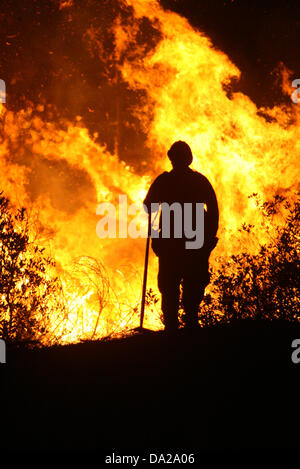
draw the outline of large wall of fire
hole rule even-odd
[[[1,107],[1,188],[14,204],[28,207],[36,216],[35,228],[40,238],[56,259],[64,282],[69,309],[75,317],[81,311],[80,327],[74,329],[64,340],[77,340],[93,331],[98,312],[97,294],[87,279],[74,268],[74,260],[84,257],[101,260],[107,271],[111,287],[111,295],[103,311],[96,335],[101,336],[132,323],[138,318],[131,313],[140,300],[144,247],[144,240],[116,239],[100,240],[96,235],[96,205],[104,201],[117,203],[119,195],[127,194],[129,202],[141,203],[151,180],[160,172],[169,168],[165,152],[175,140],[182,139],[190,143],[194,156],[193,168],[204,173],[215,187],[220,207],[220,243],[214,255],[235,250],[234,236],[243,222],[254,222],[258,214],[255,206],[247,196],[258,192],[264,200],[277,193],[286,193],[296,188],[299,177],[299,111],[294,103],[259,107],[244,93],[234,88],[242,73],[226,54],[215,47],[205,33],[192,27],[186,18],[162,8],[157,0],[122,0],[77,2],[71,0],[46,2],[38,1],[12,8],[7,15],[5,41],[6,45],[1,67],[7,87],[7,103]],[[149,286],[156,288],[156,260],[151,258]],[[146,318],[151,327],[160,328],[159,313]],[[282,93],[289,93],[289,73],[285,70]]]

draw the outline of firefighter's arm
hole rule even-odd
[[[157,177],[151,185],[144,201],[144,205],[147,209],[148,214],[152,211],[152,212],[156,212],[158,210],[158,206],[161,202],[161,191],[162,177],[164,173],[163,174]]]
[[[209,182],[209,187],[207,200],[206,201],[209,226],[209,233],[212,238],[216,236],[218,230],[219,220],[219,213],[218,204],[215,192],[213,188]]]

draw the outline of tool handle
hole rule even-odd
[[[142,291],[141,313],[140,318],[140,328],[144,327],[143,326],[144,315],[145,305],[146,293],[147,277],[148,265],[149,251],[151,232],[151,211],[148,216],[148,229],[146,245],[145,259],[144,268],[143,284]]]

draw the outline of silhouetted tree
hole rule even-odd
[[[269,202],[262,202],[257,194],[253,194],[257,207],[261,211],[263,219],[262,224],[258,229],[263,229],[268,241],[262,244],[258,244],[255,255],[244,251],[242,247],[239,253],[232,255],[229,259],[224,257],[219,260],[219,267],[213,273],[210,294],[206,295],[200,308],[199,319],[203,325],[212,324],[222,321],[228,322],[237,319],[284,319],[296,321],[300,321],[300,235],[300,205],[299,192],[291,201],[282,196],[276,196]],[[255,226],[244,224],[240,231],[253,240],[255,236]]]
[[[51,316],[54,310],[59,312],[61,318],[66,317],[61,285],[53,270],[54,261],[44,253],[44,249],[34,244],[30,239],[28,218],[25,209],[13,210],[8,199],[1,194],[0,199],[0,309],[0,336],[9,342],[41,342],[45,340],[50,341],[52,323]]]

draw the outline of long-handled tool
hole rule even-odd
[[[141,308],[140,317],[140,326],[132,330],[139,332],[156,333],[153,330],[144,328],[143,325],[145,307],[146,297],[147,276],[148,268],[149,252],[150,246],[150,242],[152,226],[155,222],[159,214],[159,209],[155,215],[152,222],[152,214],[149,210],[148,217],[148,225],[147,236],[145,256],[144,269],[143,281],[142,294]]]
[[[148,267],[149,251],[150,242],[151,234],[151,210],[148,216],[148,228],[146,246],[145,258],[144,267],[143,283],[142,292],[141,313],[140,314],[140,328],[138,329],[142,330],[143,328],[144,313],[145,307],[146,294],[147,278]]]
[[[154,332],[149,329],[145,329],[143,326],[144,315],[145,307],[146,296],[147,276],[148,268],[149,252],[151,233],[151,210],[148,216],[148,229],[147,234],[146,249],[145,253],[144,272],[143,276],[142,297],[141,305],[140,318],[140,326],[135,328],[134,331],[141,332]]]

